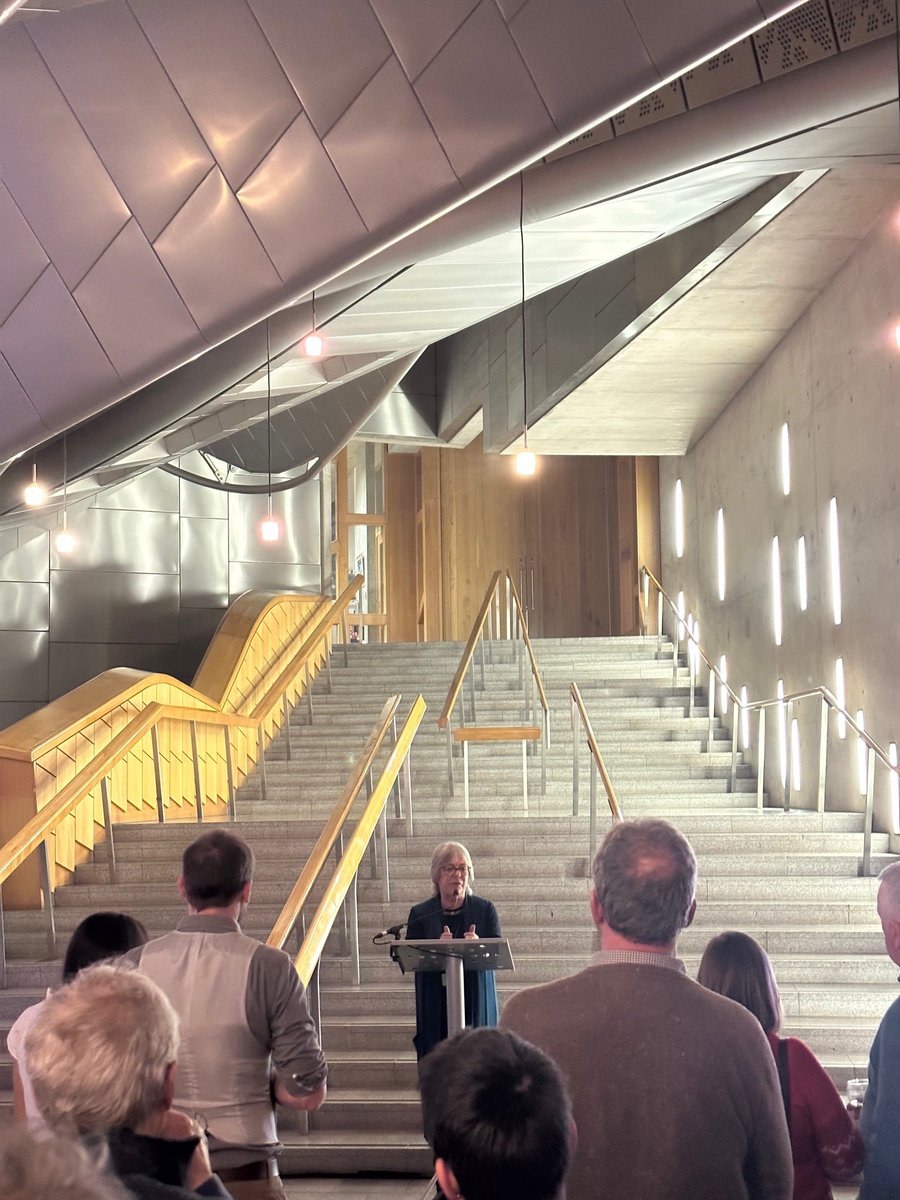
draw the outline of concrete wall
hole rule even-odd
[[[192,485],[156,469],[70,513],[70,528],[79,538],[78,552],[67,558],[58,554],[46,532],[0,557],[0,727],[4,727],[108,667],[123,665],[166,672],[189,681],[230,600],[250,588],[320,590],[319,484],[317,480],[275,498],[275,512],[283,518],[285,536],[273,547],[260,542],[256,529],[265,512],[266,497],[229,495]]]
[[[819,684],[835,689],[835,659],[843,657],[848,710],[864,709],[866,727],[885,748],[900,736],[896,694],[900,675],[900,548],[900,493],[896,463],[900,446],[900,354],[893,333],[899,316],[900,228],[888,223],[868,238],[704,437],[684,458],[660,460],[663,582],[673,598],[683,588],[687,609],[701,619],[700,641],[711,656],[727,655],[729,682],[737,692],[746,683],[751,700],[774,696],[779,677],[788,693]],[[862,808],[857,781],[855,736],[840,740],[832,720],[828,743],[828,808]],[[812,806],[817,760],[817,716],[808,702],[800,711],[803,753],[801,805]],[[835,626],[831,604],[828,525],[829,500],[834,495],[838,504],[843,609],[841,625]],[[771,609],[771,544],[774,535],[780,538],[783,600],[783,645],[775,647]],[[721,505],[725,509],[727,580],[726,602],[717,599],[715,538],[716,513]],[[687,529],[685,555],[679,562],[674,550],[674,483],[683,480]],[[782,798],[775,720],[769,719],[766,782],[776,803]],[[808,610],[800,612],[797,585],[797,538],[805,535],[808,558]],[[876,824],[884,830],[893,824],[886,774],[879,772],[876,800]],[[782,494],[779,441],[784,421],[790,426],[791,495]]]

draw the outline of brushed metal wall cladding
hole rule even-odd
[[[272,562],[266,563],[232,562],[230,569],[231,595],[232,600],[247,590],[260,589],[279,591],[297,590],[319,592],[321,583],[320,567],[316,565]]]
[[[750,39],[745,38],[683,75],[681,79],[688,107],[694,108],[760,83],[760,72]]]
[[[319,532],[319,485],[315,480],[273,497],[273,511],[283,523],[283,535],[278,543],[268,544],[260,542],[258,528],[267,511],[267,498],[263,495],[246,496],[229,495],[229,557],[232,563],[231,593],[235,594],[234,568],[237,563],[282,563],[315,566],[317,580],[320,561]]]
[[[49,634],[45,632],[17,631],[0,631],[0,661],[3,665],[2,676],[3,699],[7,701],[34,701],[46,703],[48,699],[48,660]]]
[[[228,519],[228,497],[226,493],[194,484],[184,480],[179,480],[180,496],[180,512],[183,517],[195,517]],[[206,470],[201,460],[193,461],[190,455],[178,462],[187,470]]]
[[[180,648],[176,645],[142,644],[128,642],[123,644],[78,643],[52,643],[50,649],[50,698],[55,698],[76,687],[111,667],[126,666],[141,670],[174,674],[180,662]]]
[[[204,609],[182,608],[180,615],[180,627],[179,664],[176,676],[186,682],[190,682],[223,616],[222,609]]]
[[[842,49],[848,49],[865,43],[896,31],[896,10],[893,0],[830,0],[831,14],[838,41]]]
[[[0,557],[0,580],[13,581],[49,583],[50,575],[49,565],[50,561],[49,533],[44,532],[31,539],[15,549]],[[3,621],[2,607],[0,607],[0,625]]]
[[[78,554],[64,557],[51,548],[51,567],[61,574],[91,570],[113,573],[135,573],[177,576],[179,571],[178,544],[178,518],[176,513],[145,512],[92,508],[70,518],[70,527],[79,539]]]
[[[53,571],[51,579],[51,626],[54,642],[136,643],[177,643],[179,639],[179,580],[177,575],[139,574],[122,571],[70,571]]]
[[[181,603],[192,608],[222,608],[227,606],[229,593],[228,549],[229,534],[227,521],[202,518],[181,518]]]
[[[133,510],[139,512],[179,512],[179,479],[164,472],[155,469],[146,472],[117,488],[99,493],[92,504],[93,508],[112,510]]]
[[[49,630],[49,584],[30,582],[0,582],[0,619],[5,630],[23,630],[42,631]]]
[[[771,79],[837,53],[837,44],[826,0],[807,0],[807,2],[752,36],[763,80]]]
[[[42,706],[42,702],[34,701],[0,701],[0,730],[4,729],[36,711]]]

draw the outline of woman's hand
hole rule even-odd
[[[463,938],[473,940],[477,938],[476,927],[473,923],[465,933]]]
[[[440,936],[440,940],[452,940],[452,934],[448,926],[445,925]]]

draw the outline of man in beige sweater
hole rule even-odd
[[[675,953],[678,934],[691,923],[695,910],[696,860],[688,842],[669,822],[648,819],[615,824],[595,854],[590,905],[602,946],[589,968],[561,980],[524,990],[507,1002],[500,1023],[546,1051],[559,1065],[567,1082],[579,1138],[565,1187],[570,1200],[792,1200],[792,1171],[790,1145],[774,1061],[759,1023],[745,1009],[690,980]]]

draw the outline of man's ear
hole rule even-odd
[[[241,902],[246,905],[249,902],[252,890],[252,880],[249,880],[244,886],[241,892]]]
[[[886,947],[890,958],[896,963],[900,963],[900,920],[891,918],[888,922],[885,933]]]
[[[604,919],[603,909],[596,892],[595,888],[591,887],[589,891],[589,899],[592,918],[598,930],[602,927]]]
[[[185,902],[187,902],[187,898],[184,879],[183,875],[180,874],[177,881],[178,890],[180,895]]]
[[[684,928],[688,928],[692,923],[696,914],[697,902],[695,897],[691,903],[684,926]]]
[[[455,1176],[447,1163],[441,1158],[437,1158],[434,1165],[436,1174],[441,1191],[448,1200],[460,1200],[460,1188]]]

